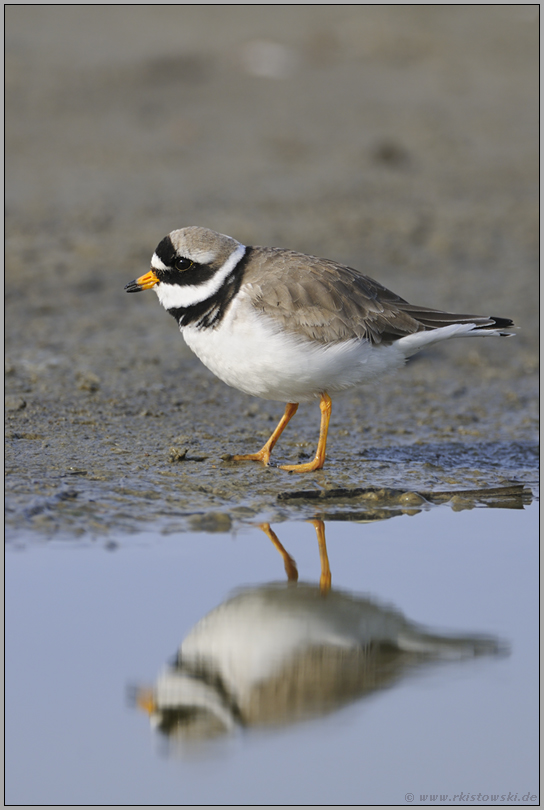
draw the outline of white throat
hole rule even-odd
[[[240,243],[236,249],[212,277],[204,283],[195,285],[182,285],[160,282],[153,288],[157,294],[160,302],[165,309],[185,308],[205,301],[217,292],[245,254],[246,247]]]

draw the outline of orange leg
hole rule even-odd
[[[326,545],[325,532],[325,526],[323,521],[318,519],[314,519],[309,521],[315,528],[318,541],[321,566],[320,587],[321,592],[325,594],[329,592],[331,587],[331,573]]]
[[[312,462],[293,465],[280,465],[280,469],[296,472],[308,472],[321,469],[324,464],[326,453],[326,446],[328,430],[332,407],[332,403],[328,394],[324,392],[321,396],[320,402],[321,418],[320,434],[316,454]]]
[[[268,523],[260,524],[259,528],[264,531],[281,555],[284,561],[284,566],[289,582],[296,582],[298,579],[298,571],[295,562],[282,545],[277,536]]]
[[[281,419],[276,428],[266,443],[259,452],[253,454],[239,455],[232,456],[233,460],[250,460],[261,461],[268,465],[271,453],[274,447],[285,428],[298,409],[298,404],[292,403],[287,403],[284,414]]]

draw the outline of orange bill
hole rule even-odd
[[[132,293],[150,289],[156,285],[159,281],[159,280],[154,271],[150,270],[149,272],[132,281],[125,286],[125,291]]]

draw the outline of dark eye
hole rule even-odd
[[[175,259],[174,266],[177,270],[182,271],[186,270],[192,266],[193,262],[187,258],[179,257]]]

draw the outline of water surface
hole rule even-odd
[[[439,637],[481,635],[498,641],[496,650],[479,655],[428,655],[397,661],[387,677],[373,675],[359,691],[355,687],[342,701],[313,699],[303,718],[294,711],[278,712],[277,722],[234,723],[211,734],[161,733],[133,700],[136,689],[154,688],[196,623],[240,589],[291,588],[319,590],[321,569],[316,527],[304,521],[273,525],[278,539],[298,567],[299,583],[288,586],[282,558],[262,529],[247,527],[235,533],[146,533],[93,540],[37,540],[35,535],[21,535],[8,547],[6,575],[7,714],[6,727],[7,802],[32,804],[322,804],[407,803],[404,795],[412,793],[416,804],[430,802],[425,796],[467,794],[524,796],[537,794],[538,586],[537,506],[520,509],[477,508],[456,513],[446,506],[374,523],[326,522],[325,527],[332,582],[329,597],[335,593],[419,625]]]

